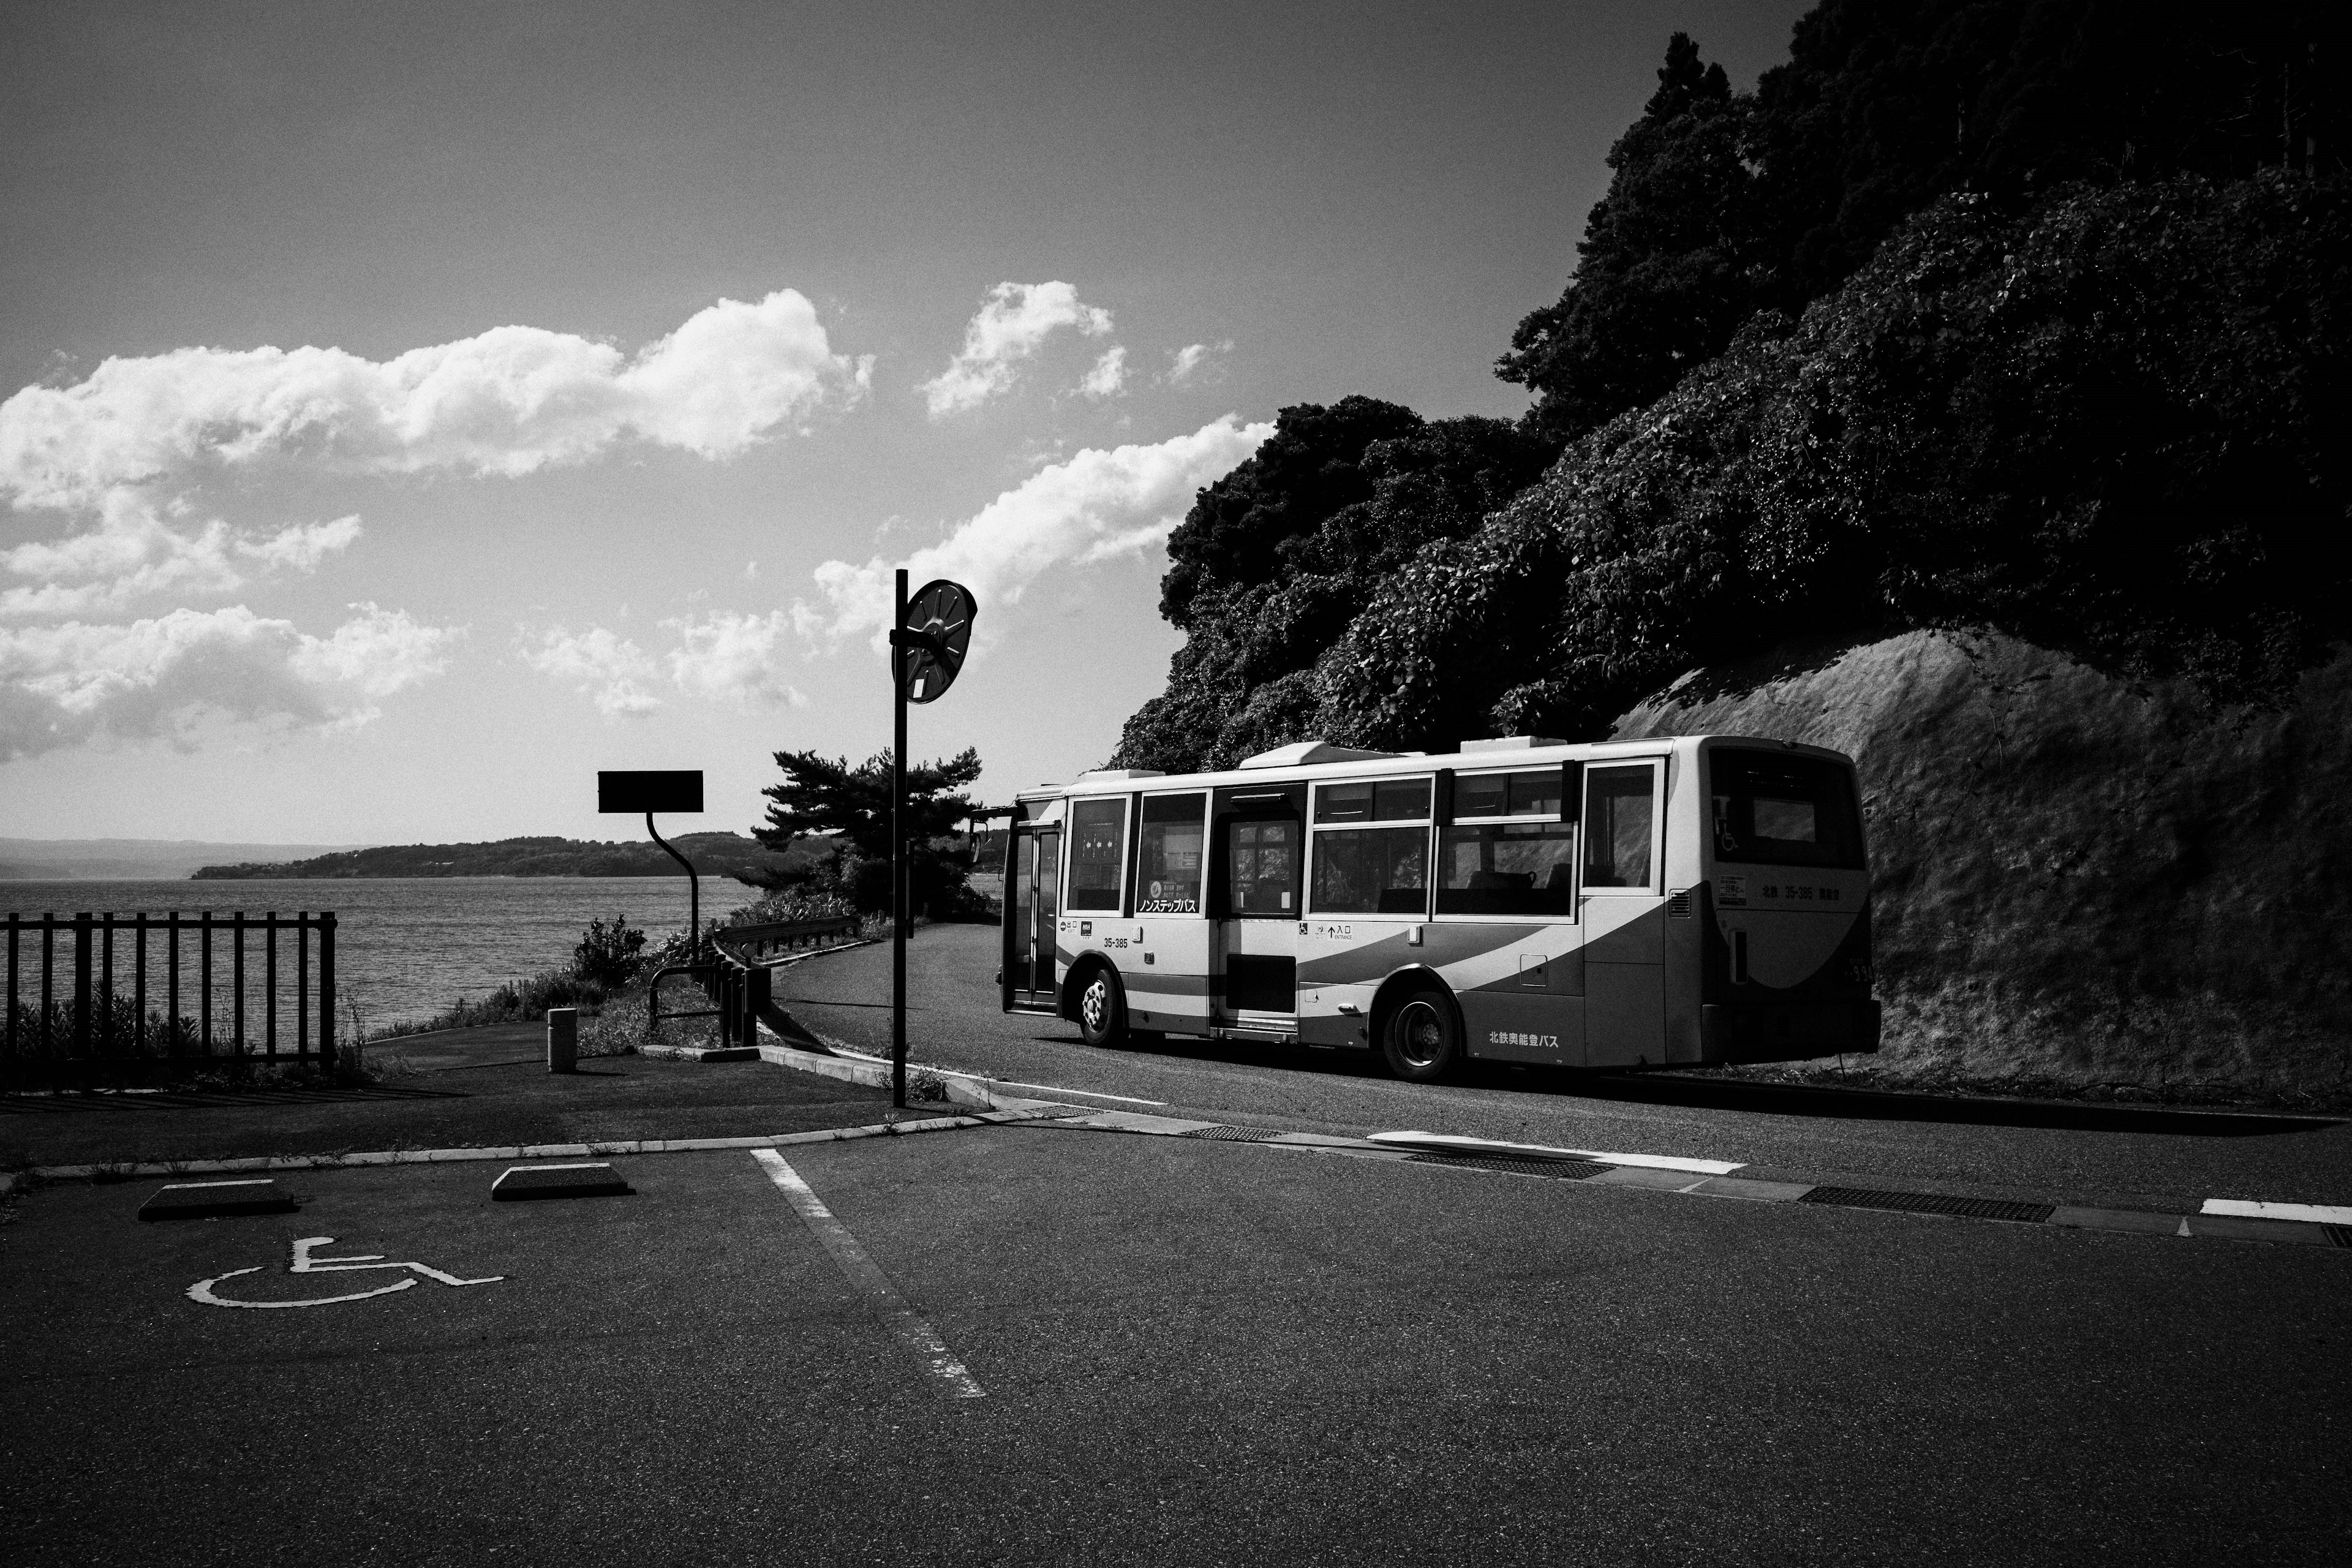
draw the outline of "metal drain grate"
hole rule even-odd
[[[2339,1247],[2352,1248],[2352,1226],[2338,1224],[2323,1224],[2321,1227],[2324,1233],[2334,1245]]]
[[[1800,1203],[1939,1215],[2026,1223],[2042,1223],[2054,1213],[2054,1205],[2011,1201],[1962,1197],[1930,1194],[1817,1186],[1801,1195]]]
[[[1584,1161],[1564,1161],[1502,1156],[1439,1154],[1423,1152],[1408,1156],[1408,1162],[1451,1167],[1481,1169],[1565,1180],[1582,1180],[1613,1169],[1608,1164]]]
[[[1275,1140],[1282,1134],[1276,1131],[1255,1128],[1215,1125],[1184,1131],[1176,1135],[1185,1138],[1246,1142],[1263,1142]]]

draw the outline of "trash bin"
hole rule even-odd
[[[546,1015],[548,1070],[551,1073],[571,1073],[576,1070],[578,1010],[572,1007],[549,1008]]]

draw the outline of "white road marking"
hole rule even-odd
[[[2326,1205],[2252,1200],[2207,1199],[2200,1211],[2205,1215],[2268,1218],[2326,1224],[2352,1225],[2352,1206]]]
[[[1011,1088],[1024,1088],[1090,1099],[1112,1100],[1133,1104],[1153,1106],[1165,1106],[1168,1102],[1077,1089],[1072,1088],[1010,1080],[989,1079],[985,1081]]]
[[[1024,1088],[1092,1099],[1111,1100],[1140,1105],[1165,1106],[1168,1102],[1059,1086],[1013,1080],[995,1079],[985,1076],[914,1063],[909,1061],[908,1072],[925,1071],[940,1076],[962,1079],[975,1083],[1010,1088]],[[886,1066],[892,1065],[889,1057],[873,1055],[836,1044],[831,1052],[835,1056]]]
[[[908,1303],[845,1225],[837,1219],[787,1162],[771,1148],[751,1151],[851,1283],[864,1292],[887,1326],[940,1383],[949,1398],[982,1398],[984,1391],[930,1324]]]
[[[318,1258],[314,1249],[334,1243],[331,1236],[296,1239],[292,1244],[292,1258],[287,1270],[289,1274],[404,1269],[456,1288],[499,1282],[506,1277],[465,1279],[415,1261],[386,1261],[383,1255],[357,1255],[341,1258]],[[220,1307],[266,1310],[310,1307],[364,1300],[408,1289],[417,1284],[416,1279],[406,1279],[370,1290],[324,1298],[274,1301],[252,1301],[222,1297],[214,1289],[223,1281],[260,1271],[262,1266],[253,1266],[199,1281],[186,1291],[192,1301]]]
[[[1522,1153],[1540,1157],[1581,1159],[1611,1164],[1688,1172],[1710,1176],[1727,1175],[1745,1167],[1744,1163],[1671,1156],[1587,1151],[1433,1133],[1418,1131],[1403,1131],[1371,1134],[1368,1141],[1381,1145],[1494,1153]]]

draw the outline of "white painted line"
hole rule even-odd
[[[984,1082],[1009,1088],[1024,1088],[1075,1096],[1086,1099],[1111,1100],[1126,1103],[1150,1106],[1164,1106],[1169,1103],[1153,1100],[1078,1089],[1067,1087],[1023,1082],[1018,1080],[1004,1080],[988,1079]]]
[[[1569,1149],[1412,1131],[1373,1133],[1368,1141],[1381,1145],[1485,1153],[1517,1153],[1559,1159],[1573,1158],[1612,1164],[1686,1172],[1706,1175],[1727,1175],[1745,1167],[1744,1163],[1680,1157]]]
[[[2252,1200],[2207,1199],[2200,1211],[2204,1215],[2277,1219],[2336,1225],[2352,1225],[2352,1206],[2314,1205]]]
[[[781,1155],[765,1148],[751,1151],[851,1283],[863,1291],[892,1333],[922,1362],[950,1398],[982,1398],[984,1391],[926,1319],[915,1311],[854,1237]]]

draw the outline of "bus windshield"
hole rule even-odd
[[[1821,759],[1762,751],[1726,748],[1709,752],[1712,838],[1717,859],[1724,861],[1860,869],[1864,864],[1860,825],[1847,770]]]

